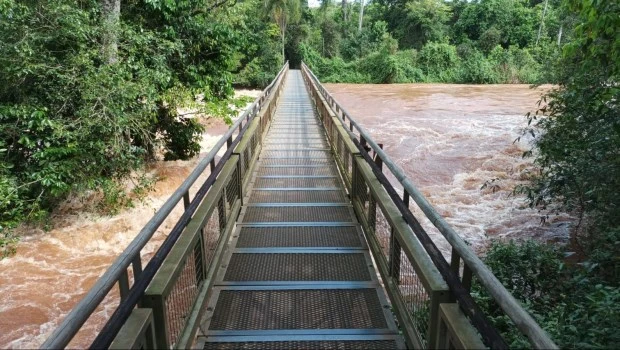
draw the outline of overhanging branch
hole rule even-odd
[[[237,4],[237,0],[232,1],[228,0],[216,0],[214,3],[209,6],[197,8],[193,11],[191,15],[194,16],[201,14],[204,14],[212,10],[225,5],[229,6],[233,6]]]

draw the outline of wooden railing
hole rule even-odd
[[[557,347],[549,337],[459,236],[433,208],[402,171],[370,136],[327,91],[306,65],[302,63],[302,74],[324,125],[344,181],[363,229],[408,346],[418,348],[478,348],[486,346],[493,348],[507,348],[507,344],[481,311],[471,295],[472,281],[475,277],[483,288],[512,320],[517,328],[529,339],[533,347],[548,349]],[[450,264],[412,212],[421,212],[443,236],[452,249]],[[398,193],[395,187],[402,188],[402,193]]]
[[[92,343],[91,348],[183,348],[191,346],[214,278],[215,270],[239,212],[252,169],[260,151],[262,140],[274,112],[288,69],[287,62],[273,81],[225,134],[133,240],[45,342],[41,348],[65,348],[106,297],[114,294],[113,287],[118,284],[121,300],[119,305]],[[159,227],[183,200],[184,213],[143,270],[141,252]],[[190,188],[206,170],[209,165],[211,173],[191,199]],[[225,149],[224,155],[216,162],[216,154]]]

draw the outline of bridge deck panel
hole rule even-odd
[[[262,190],[255,189],[250,198],[249,203],[253,204],[262,203],[348,203],[348,199],[341,189],[329,190],[303,191],[304,190],[294,191],[282,191],[278,189]]]
[[[374,287],[362,289],[289,289],[267,290],[221,290],[215,310],[209,326],[209,330],[306,330],[329,329],[387,329],[388,327],[380,300]]]
[[[224,277],[224,281],[333,281],[371,281],[371,275],[363,252],[341,254],[327,253],[323,254],[307,253],[279,253],[267,254],[233,253]]]
[[[253,342],[241,342],[237,343],[231,342],[206,342],[204,348],[206,350],[235,350],[239,349],[254,350],[263,350],[267,349],[280,350],[297,349],[309,350],[340,349],[363,350],[371,349],[384,350],[398,349],[398,342],[394,340],[341,340],[307,341],[300,340],[296,341],[283,341],[277,342],[273,341]]]

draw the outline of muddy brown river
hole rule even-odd
[[[483,248],[491,237],[518,238],[532,237],[557,240],[566,237],[570,217],[561,215],[551,218],[546,225],[540,226],[540,213],[526,207],[523,198],[509,195],[513,188],[524,180],[523,170],[531,167],[530,160],[520,158],[523,151],[529,149],[528,140],[513,143],[526,123],[525,113],[533,110],[540,95],[547,87],[531,89],[526,85],[473,85],[410,84],[378,85],[326,84],[334,96],[370,133],[376,142],[384,144],[384,148],[460,234],[477,249]],[[158,163],[150,170],[161,179],[147,201],[114,217],[106,217],[81,213],[69,204],[54,220],[54,227],[49,233],[36,229],[26,229],[15,256],[0,261],[0,348],[32,348],[40,345],[65,315],[79,300],[102,273],[195,166],[196,160],[184,162]],[[117,301],[111,299],[95,315],[86,328],[71,345],[75,347],[88,346],[92,333],[112,311]],[[180,208],[158,231],[155,241],[146,247],[145,253],[153,252],[180,215]],[[203,155],[225,130],[220,126],[212,129],[203,145]],[[480,189],[484,183],[493,179],[494,189]]]
[[[551,216],[545,226],[541,225],[541,214],[527,206],[523,197],[511,195],[516,185],[524,183],[527,174],[524,170],[532,169],[531,159],[522,159],[523,152],[530,149],[530,138],[515,142],[528,122],[524,114],[535,111],[540,95],[552,87],[544,86],[533,89],[528,85],[481,85],[413,84],[374,85],[366,84],[325,84],[339,103],[371,134],[376,143],[384,143],[384,149],[464,239],[478,249],[483,248],[490,238],[522,238],[533,237],[548,240],[565,240],[571,218],[566,215]],[[447,246],[437,242],[444,252]],[[489,187],[481,188],[488,181]]]

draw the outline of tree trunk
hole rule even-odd
[[[563,29],[563,24],[562,24],[559,29],[558,35],[557,38],[557,45],[559,46],[561,45],[561,41]]]
[[[362,30],[363,20],[364,4],[364,0],[360,0],[360,11],[359,16],[358,31],[361,32]]]
[[[347,5],[346,0],[342,0],[341,3],[342,10],[343,14],[343,22],[345,23],[347,22],[347,18],[346,3]]]
[[[547,10],[548,0],[546,0],[545,3],[541,18],[541,22],[540,23],[537,37],[536,41],[535,46],[537,46],[541,36],[542,29],[544,25],[544,18]]]
[[[282,63],[284,64],[286,62],[285,53],[285,30],[282,30],[281,34],[282,40],[282,55],[283,59]]]
[[[102,13],[102,24],[103,28],[102,47],[102,53],[103,61],[107,64],[115,64],[118,60],[118,31],[120,23],[120,12],[121,0],[100,0]]]

